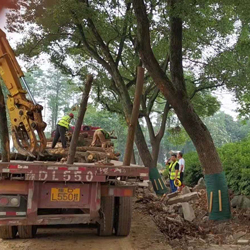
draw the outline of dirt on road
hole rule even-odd
[[[148,214],[141,211],[135,207],[133,214],[132,226],[130,235],[127,237],[98,237],[96,234],[96,229],[84,228],[39,228],[36,238],[24,240],[17,238],[13,240],[0,240],[0,250],[10,250],[14,249],[23,250],[81,250],[85,249],[92,250],[138,250],[142,249],[149,250],[153,249],[156,250],[168,250],[172,249],[167,243],[165,237],[159,230]]]

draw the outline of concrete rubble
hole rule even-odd
[[[232,208],[232,220],[228,221],[216,222],[210,221],[209,218],[206,189],[204,178],[201,178],[196,186],[196,188],[184,187],[181,193],[177,192],[168,194],[163,198],[158,196],[147,188],[141,189],[138,193],[138,198],[137,203],[146,209],[146,210],[152,217],[156,224],[169,240],[174,250],[181,249],[203,249],[204,246],[212,245],[213,244],[217,246],[224,245],[232,245],[239,246],[239,249],[246,249],[250,248],[250,209],[243,209],[239,210],[240,205],[235,205],[235,208]],[[248,197],[239,198],[231,193],[230,198],[233,206],[236,199],[242,206]]]
[[[193,189],[193,191],[198,191],[202,189],[206,189],[205,181],[204,178],[200,178],[197,184]]]
[[[167,204],[170,205],[177,203],[183,202],[187,202],[192,200],[200,198],[199,197],[198,192],[191,192],[193,193],[189,193],[182,195],[180,194],[174,197],[167,200]]]
[[[193,209],[191,205],[187,202],[183,202],[182,204],[181,202],[183,214],[184,215],[184,219],[191,222],[195,219],[195,214]]]
[[[250,209],[250,199],[242,195],[237,195],[236,197],[235,195],[231,201],[231,205],[233,208],[246,209]]]

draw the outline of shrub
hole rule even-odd
[[[226,144],[217,150],[218,151],[226,176],[229,188],[233,190],[234,192],[243,194],[250,195],[250,187],[249,183],[250,177],[250,137],[240,142]],[[185,155],[184,157],[186,162],[185,177],[185,182],[187,185],[194,186],[198,182],[199,178],[203,176],[203,172],[196,152],[192,152]]]

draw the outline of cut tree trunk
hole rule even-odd
[[[77,146],[78,138],[80,134],[80,130],[83,122],[84,117],[87,107],[88,100],[91,87],[93,80],[93,76],[88,74],[87,79],[85,84],[85,88],[83,93],[79,111],[77,120],[72,138],[70,145],[68,158],[67,163],[69,164],[73,164],[74,162],[74,158],[76,151]]]
[[[126,166],[129,166],[130,164],[133,151],[134,140],[136,129],[136,128],[138,121],[139,112],[141,95],[142,95],[143,86],[144,78],[144,68],[140,67],[137,67],[137,78],[135,95],[132,113],[130,119],[128,130],[128,134],[127,139],[125,151],[123,164]]]
[[[86,152],[90,154],[88,155],[92,155],[94,159],[100,160],[104,159],[108,158],[106,159],[118,160],[118,156],[117,158],[114,154],[110,153],[106,153],[95,151],[97,152],[93,151],[88,151]]]
[[[1,86],[0,87],[0,144],[1,142],[0,147],[2,150],[2,162],[9,162],[10,160],[10,146],[8,128],[7,119],[5,102],[4,97]]]

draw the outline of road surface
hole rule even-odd
[[[154,223],[148,214],[144,213],[138,209],[134,209],[131,231],[129,237],[98,237],[96,234],[96,229],[82,228],[39,228],[36,238],[24,240],[19,238],[12,240],[0,240],[0,250],[13,250],[11,249],[20,250],[81,250],[85,249],[92,250],[138,250],[142,249],[149,250],[168,250],[172,249],[166,242],[165,238]]]

